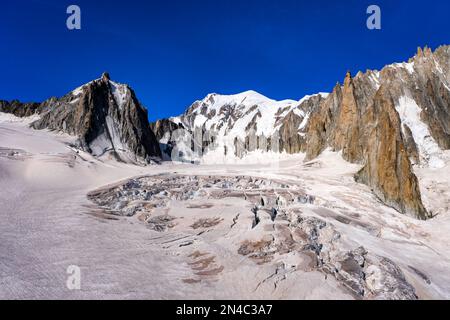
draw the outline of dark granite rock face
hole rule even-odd
[[[33,115],[42,111],[42,105],[39,103],[22,103],[18,100],[14,100],[10,102],[2,100],[0,100],[0,112],[8,113],[18,117],[28,117]]]
[[[179,124],[173,122],[168,119],[163,119],[149,124],[151,128],[155,135],[158,142],[159,140],[159,144],[163,160],[170,160],[171,158],[172,151],[175,146],[175,140],[176,140],[173,136],[176,131],[180,129],[184,129],[183,125]]]
[[[22,117],[34,114],[39,114],[41,118],[30,125],[35,129],[47,129],[64,132],[78,137],[79,147],[95,156],[110,154],[122,161],[139,163],[152,161],[162,157],[156,138],[149,125],[147,111],[138,101],[133,90],[129,86],[116,83],[110,80],[109,76],[106,72],[101,79],[95,80],[75,90],[61,98],[52,98],[40,104],[0,103],[1,110]]]
[[[162,119],[164,120],[159,120],[155,122],[150,123],[151,128],[155,134],[157,140],[160,141],[166,139],[167,142],[170,138],[171,134],[175,131],[179,129],[183,129],[184,128],[182,124],[178,124],[168,119]]]

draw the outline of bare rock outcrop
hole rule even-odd
[[[28,117],[33,115],[42,111],[42,107],[40,103],[23,103],[17,100],[10,101],[0,100],[0,112],[12,114],[15,116],[20,117]]]
[[[311,112],[319,106],[324,100],[323,95],[316,95],[308,98],[301,102],[297,109],[291,111],[284,117],[277,120],[281,125],[277,133],[277,137],[279,140],[279,147],[281,152],[292,154],[306,151],[306,126]],[[301,114],[296,110],[302,110]]]
[[[353,81],[350,72],[347,72],[344,82],[344,87],[342,93],[342,100],[339,113],[336,124],[334,147],[338,150],[342,150],[342,154],[343,158],[351,162],[359,161],[362,156],[362,149],[360,135],[360,114],[361,110],[358,108]]]
[[[367,184],[382,201],[401,212],[424,220],[432,215],[423,206],[418,182],[413,169],[414,165],[439,167],[441,164],[440,153],[450,148],[450,46],[443,46],[433,51],[428,48],[418,50],[418,54],[406,63],[398,63],[387,66],[380,71],[368,71],[364,73],[358,73],[353,79],[348,72],[342,86],[338,84],[320,106],[313,110],[307,127],[306,152],[306,161],[316,157],[327,148],[341,152],[344,159],[353,163],[361,163],[364,167],[356,176],[357,181]]]
[[[365,166],[356,174],[356,181],[369,185],[377,196],[386,204],[393,207],[399,211],[406,214],[410,213],[415,215],[418,219],[425,219],[429,217],[427,210],[423,206],[417,178],[413,172],[407,149],[401,127],[401,122],[398,114],[395,109],[394,103],[386,88],[382,86],[375,96],[373,105],[364,115],[361,122],[366,125],[366,133],[361,141],[364,141]]]
[[[163,160],[170,160],[171,158],[173,148],[176,146],[176,139],[172,136],[175,135],[177,130],[181,130],[185,128],[182,124],[178,124],[168,119],[162,119],[155,122],[150,123],[150,126],[153,132],[155,133],[156,139],[159,143],[160,148]]]
[[[158,159],[161,155],[158,143],[149,125],[147,110],[140,104],[134,92],[129,86],[111,81],[108,73],[104,73],[101,78],[93,81],[73,91],[61,98],[52,98],[42,103],[24,104],[13,101],[12,103],[0,102],[0,111],[11,113],[20,117],[37,114],[41,117],[30,125],[35,129],[47,129],[64,132],[78,137],[78,147],[96,156],[110,154],[120,160],[128,162],[145,163]]]
[[[388,88],[382,85],[372,97],[373,90],[365,96],[355,97],[355,83],[348,72],[343,88],[336,86],[321,108],[315,111],[309,124],[307,146],[306,150],[307,154],[306,159],[309,160],[319,155],[325,148],[329,147],[336,151],[341,151],[344,159],[353,163],[360,163],[364,166],[355,177],[357,181],[368,185],[383,202],[401,212],[422,219],[428,218],[429,214],[422,204],[419,186],[410,161],[410,156],[417,155],[414,151],[415,144],[413,140],[407,141],[407,135],[403,134],[401,119],[396,110],[394,100]],[[360,86],[358,90],[363,90]]]

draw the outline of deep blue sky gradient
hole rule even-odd
[[[307,94],[331,90],[337,81],[342,81],[347,69],[355,73],[360,70],[379,69],[386,64],[406,60],[415,53],[418,46],[450,44],[450,0],[415,1],[411,0],[381,1],[352,0],[342,1],[260,0],[163,0],[138,1],[26,0],[0,2],[0,99],[10,100],[15,98],[25,101],[41,101],[51,96],[61,96],[78,86],[100,76],[103,71],[109,71],[113,80],[130,84],[143,104],[148,108],[150,120],[179,114],[194,101],[212,92],[231,94],[252,89],[274,99],[298,99]],[[71,4],[80,5],[82,12],[82,31],[69,31],[66,27],[66,7]],[[371,4],[378,4],[382,10],[382,31],[371,31],[366,28],[366,8]]]

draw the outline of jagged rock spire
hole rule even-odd
[[[111,81],[110,74],[108,72],[104,72],[102,75],[101,80],[105,82],[109,81],[110,79]]]
[[[352,75],[350,70],[348,70],[346,74],[344,82],[344,86],[346,86],[350,85],[350,84],[352,80]]]
[[[126,162],[141,163],[148,163],[161,156],[159,145],[149,125],[147,110],[141,105],[132,89],[126,85],[118,83],[111,84],[109,74],[105,71],[99,80],[92,81],[61,98],[53,101],[49,100],[43,103],[40,119],[30,125],[36,129],[50,129],[64,132],[78,137],[77,143],[80,149],[99,157],[109,155]]]

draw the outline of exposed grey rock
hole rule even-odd
[[[101,156],[108,153],[118,158],[119,160],[137,162],[156,160],[161,157],[161,153],[156,138],[149,125],[147,111],[138,101],[133,90],[129,86],[116,83],[110,80],[109,74],[104,73],[100,79],[91,82],[73,91],[61,98],[52,98],[42,103],[22,104],[16,101],[9,103],[0,101],[0,111],[11,113],[17,116],[21,117],[39,114],[41,118],[30,125],[36,129],[49,129],[64,132],[78,137],[78,147],[96,156]]]
[[[175,131],[179,129],[184,129],[183,124],[178,124],[167,119],[162,119],[164,120],[159,120],[150,124],[151,129],[155,133],[156,139],[159,143],[162,156],[166,160],[170,160],[172,155],[172,151],[176,144],[176,139],[172,136]]]
[[[28,117],[41,112],[44,106],[42,104],[38,103],[23,103],[17,100],[14,100],[10,102],[2,100],[0,100],[0,112],[9,113],[14,115],[18,117]]]

